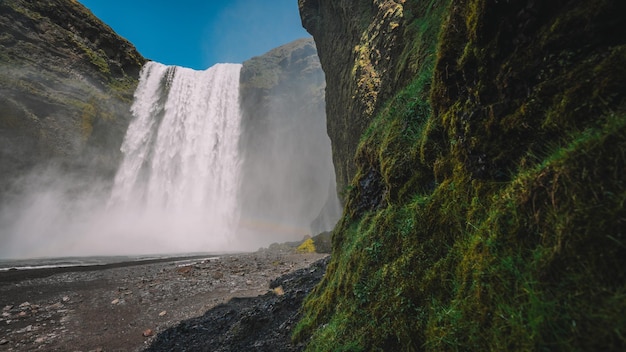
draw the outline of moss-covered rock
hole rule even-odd
[[[97,174],[109,174],[114,171],[119,157],[119,149],[130,115],[129,109],[141,66],[145,61],[132,45],[119,36],[76,1],[65,0],[32,1],[18,0],[0,1],[0,113],[0,190],[12,178],[40,163],[55,160],[74,168],[91,165]]]
[[[296,330],[296,339],[310,338],[309,350],[453,350],[457,351],[508,350],[622,350],[626,348],[626,275],[619,269],[626,265],[625,209],[626,187],[622,178],[626,168],[626,31],[625,2],[606,0],[546,2],[511,1],[433,1],[399,1],[403,15],[394,30],[402,34],[393,50],[379,52],[398,59],[385,69],[388,76],[399,77],[400,86],[380,85],[378,96],[389,96],[379,103],[365,129],[355,128],[359,142],[354,159],[346,156],[344,164],[354,160],[355,172],[348,189],[345,214],[333,234],[333,255],[326,276],[304,305],[304,317]],[[316,38],[323,68],[337,73],[359,64],[359,57],[343,50],[343,42],[334,52],[332,38],[356,35],[341,23],[358,23],[369,29],[386,12],[383,1],[340,2],[300,0],[303,22]],[[328,81],[328,93],[358,84],[363,75],[347,74],[342,80]],[[342,94],[329,104],[348,104],[344,112],[362,105],[363,95]],[[360,115],[345,115],[346,126],[361,125]],[[331,11],[342,5],[343,11]]]

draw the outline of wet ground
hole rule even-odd
[[[266,350],[264,346],[285,342],[282,350],[297,350],[298,346],[289,346],[288,337],[301,299],[321,277],[324,269],[318,265],[309,267],[326,254],[300,254],[289,251],[262,250],[254,253],[225,255],[217,257],[200,257],[174,260],[128,263],[104,266],[0,272],[0,351],[139,351],[148,348],[154,351],[178,350],[197,351],[236,351],[247,345],[253,350]],[[258,331],[257,338],[249,332]],[[256,314],[266,309],[266,313]]]

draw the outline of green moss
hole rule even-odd
[[[138,83],[137,79],[127,76],[122,77],[124,78],[111,79],[108,86],[112,95],[121,101],[126,103],[131,104],[133,100],[133,94],[136,88]]]
[[[110,74],[110,69],[106,59],[106,55],[102,49],[95,51],[91,49],[87,46],[79,41],[76,41],[76,43],[83,51],[87,56],[91,63],[96,67],[97,67],[100,72],[106,75]]]
[[[313,240],[314,239],[308,238],[301,244],[296,248],[296,251],[300,253],[312,253],[316,252],[316,249]]]
[[[295,330],[295,340],[309,340],[308,351],[413,350],[441,351],[524,350],[557,350],[561,351],[624,350],[626,346],[626,263],[626,185],[623,180],[626,163],[626,25],[621,2],[597,0],[566,5],[476,1],[456,1],[449,7],[440,2],[407,2],[407,39],[396,76],[411,75],[410,83],[391,98],[363,134],[356,156],[358,171],[348,191],[344,216],[333,232],[333,255],[325,277],[304,303],[303,318]]]
[[[95,117],[96,110],[92,104],[85,104],[85,106],[81,112],[80,118],[81,120],[81,129],[83,140],[87,140],[91,135],[93,131],[93,125]]]
[[[44,17],[39,13],[21,5],[22,4],[11,2],[7,2],[7,5],[15,11],[31,19],[36,21],[40,20]]]

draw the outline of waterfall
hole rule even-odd
[[[56,167],[39,168],[22,179],[10,201],[0,203],[0,258],[19,258],[104,255],[139,255],[254,250],[273,242],[293,241],[333,224],[340,210],[323,204],[336,199],[330,145],[325,129],[325,116],[318,105],[306,106],[311,94],[307,80],[288,85],[282,90],[272,91],[263,106],[247,104],[243,121],[240,104],[240,64],[218,64],[202,72],[148,61],[142,70],[131,109],[133,115],[121,147],[123,156],[112,185],[109,180],[99,180]]]
[[[239,83],[240,64],[219,64],[202,71],[150,62],[143,67],[132,107],[133,119],[128,128],[122,147],[123,159],[116,175],[108,207],[119,211],[140,212],[135,223],[145,227],[145,231],[171,231],[171,237],[179,236],[184,241],[194,240],[200,245],[227,241],[232,237],[238,218],[237,193],[240,180],[240,161],[238,146],[240,134]]]

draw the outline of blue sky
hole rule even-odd
[[[262,55],[271,49],[297,39],[311,36],[301,26],[296,0],[232,0],[226,1],[200,0],[78,0],[119,34],[134,44],[142,55],[149,59],[170,65],[178,65],[198,69],[205,69],[216,63],[240,63],[254,56]]]

